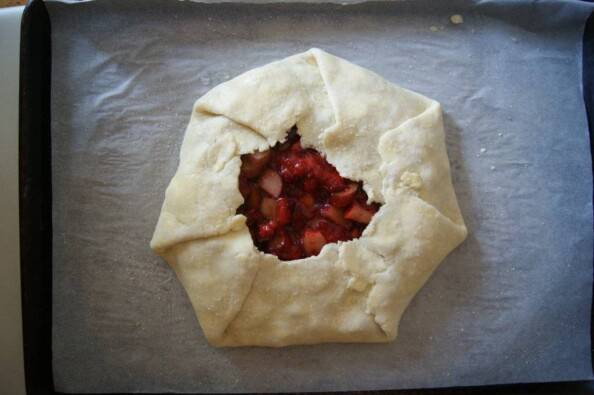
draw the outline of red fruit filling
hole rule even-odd
[[[367,204],[368,197],[362,188],[361,184],[341,177],[335,168],[330,164],[315,150],[302,148],[297,130],[293,128],[289,133],[287,140],[274,146],[268,151],[242,155],[242,162],[239,180],[239,189],[245,201],[236,212],[247,216],[247,224],[256,246],[262,251],[276,255],[282,260],[293,260],[317,255],[325,244],[358,238],[379,208],[378,203]]]

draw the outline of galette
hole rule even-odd
[[[181,149],[179,166],[168,187],[150,247],[170,264],[186,291],[208,342],[215,346],[281,346],[330,342],[387,342],[396,338],[399,321],[407,305],[439,264],[468,235],[452,184],[445,142],[440,103],[397,86],[370,71],[318,49],[311,50],[256,68],[218,85],[195,102]]]

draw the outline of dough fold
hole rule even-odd
[[[214,346],[281,346],[327,342],[388,342],[396,337],[399,320],[410,301],[443,259],[465,239],[467,232],[453,189],[445,143],[441,108],[438,102],[394,85],[372,72],[318,49],[311,50],[249,71],[212,89],[195,103],[181,149],[179,166],[165,193],[165,199],[150,246],[171,265],[188,294],[207,340]],[[243,201],[238,189],[240,155],[266,149],[287,138],[287,130],[297,124],[303,145],[316,148],[336,167],[343,177],[362,181],[369,198],[384,204],[359,239],[325,246],[318,256],[287,262],[256,250],[243,217],[235,212]]]

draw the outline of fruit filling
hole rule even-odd
[[[277,256],[282,260],[293,260],[317,255],[325,244],[358,238],[379,208],[377,203],[367,204],[368,197],[362,188],[362,184],[341,177],[335,168],[329,163],[314,149],[301,147],[300,138],[295,127],[290,131],[286,141],[277,144],[268,151],[242,155],[242,162],[239,180],[239,189],[245,201],[236,212],[247,216],[247,224],[255,244],[260,250]]]

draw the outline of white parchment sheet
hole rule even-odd
[[[98,1],[74,4],[48,3],[52,28],[53,326],[53,363],[56,388],[61,391],[100,392],[152,391],[241,392],[351,390],[472,385],[538,381],[591,379],[589,327],[592,289],[592,175],[588,133],[581,91],[581,41],[584,22],[593,6],[578,2],[468,2],[406,1],[349,5],[327,4],[206,4],[171,1]],[[455,187],[470,232],[467,240],[444,261],[404,314],[398,339],[389,345],[332,344],[274,349],[257,348],[219,349],[208,347],[184,291],[171,269],[148,248],[166,187],[178,164],[178,152],[194,100],[216,85],[251,68],[316,46],[377,72],[392,82],[441,101],[445,114],[447,141]],[[448,18],[453,14],[462,14],[465,23],[453,25]]]

